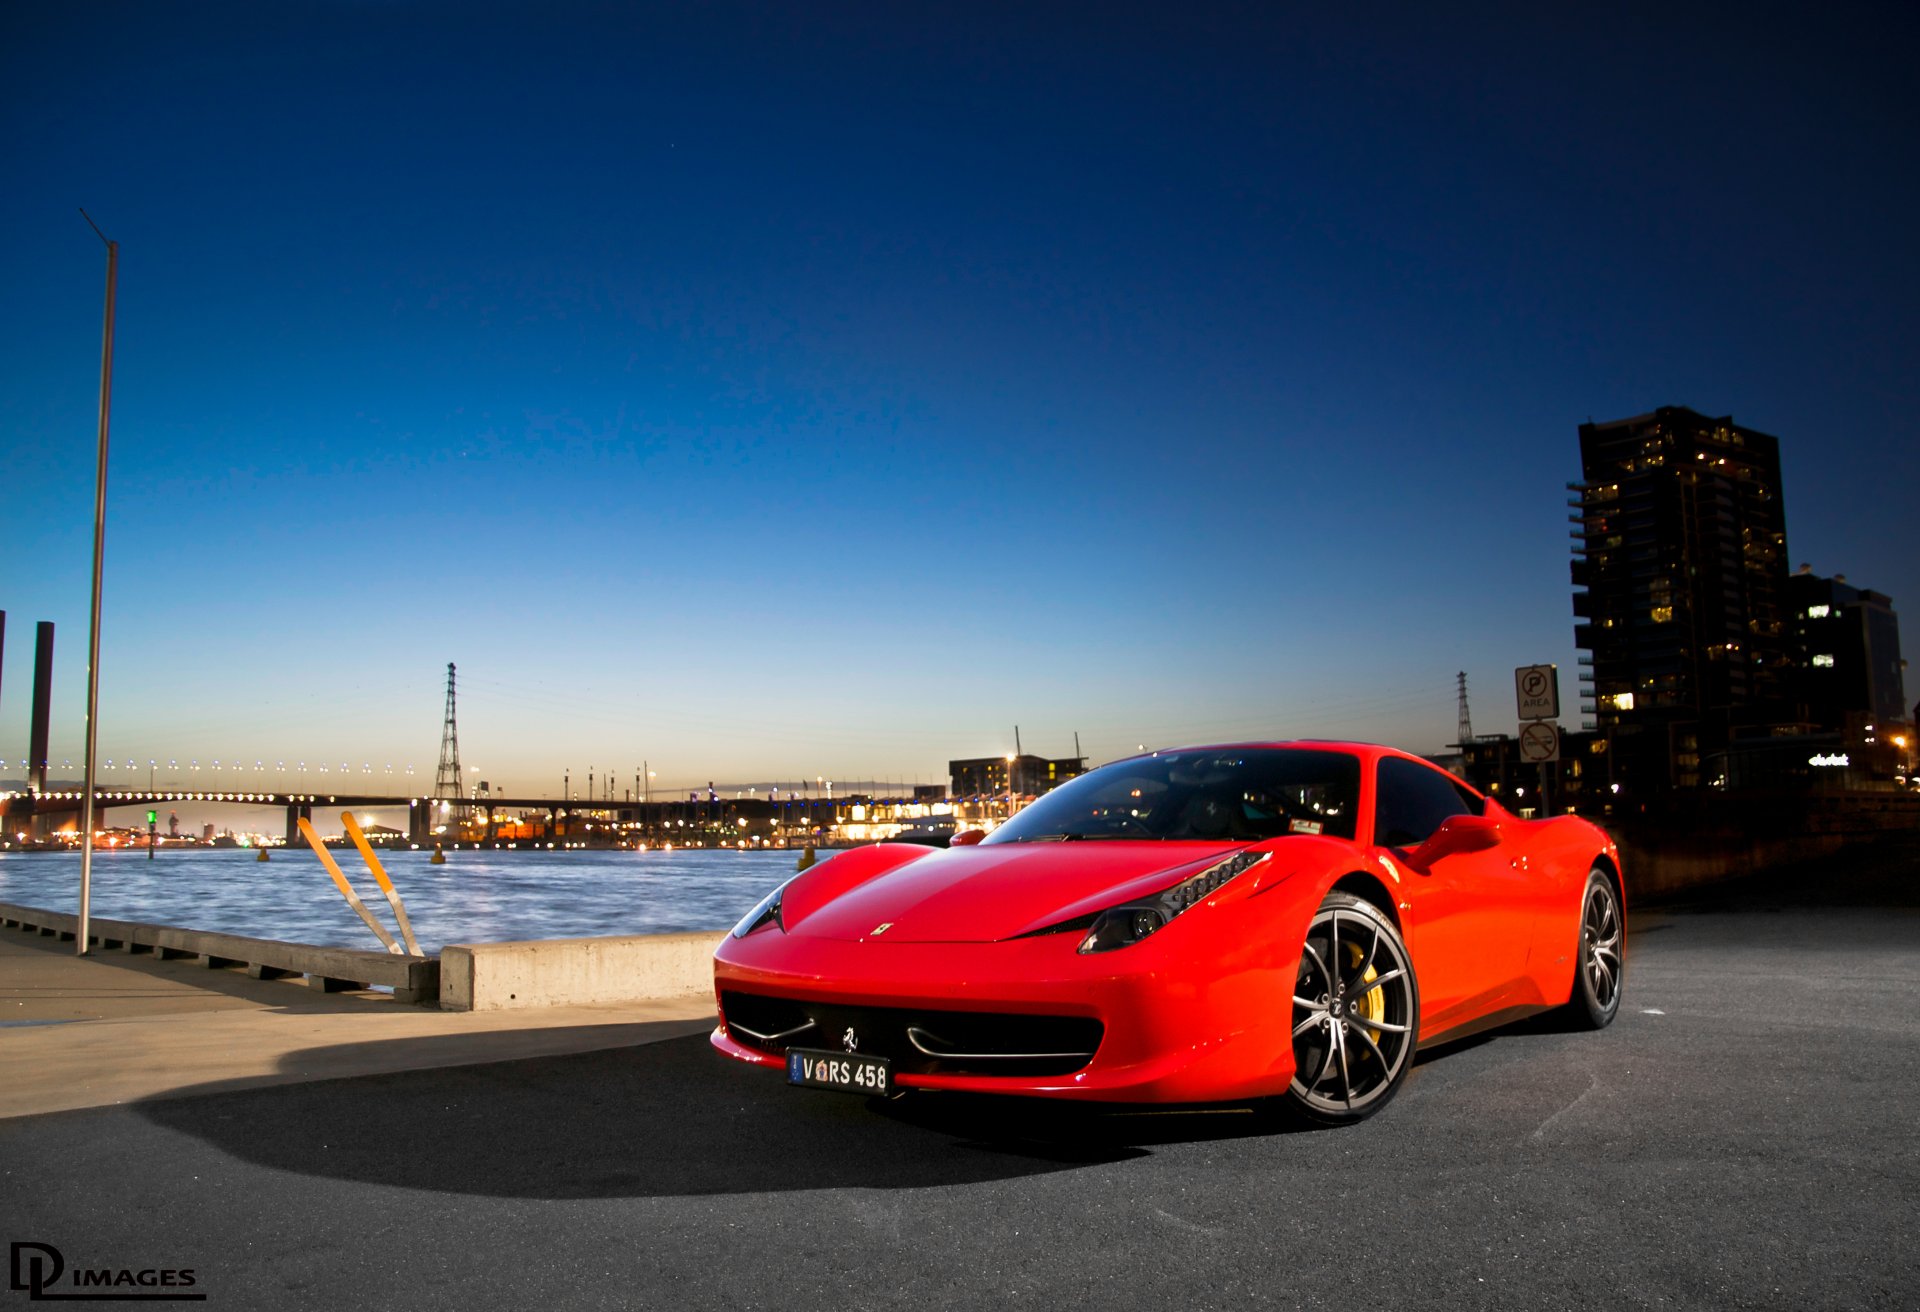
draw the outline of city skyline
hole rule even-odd
[[[13,6],[0,16],[0,105],[17,138],[0,225],[9,300],[0,321],[0,513],[18,562],[1,594],[0,778],[25,757],[34,621],[58,623],[51,761],[80,771],[102,264],[81,203],[121,248],[98,748],[105,759],[392,767],[432,786],[446,662],[459,664],[462,755],[512,793],[556,792],[562,770],[653,768],[661,784],[850,777],[937,781],[951,758],[1026,751],[1101,760],[1178,740],[1350,735],[1432,753],[1454,739],[1454,672],[1468,671],[1478,731],[1512,730],[1511,669],[1557,662],[1568,728],[1579,725],[1564,483],[1579,477],[1578,426],[1681,404],[1780,436],[1788,557],[1916,606],[1916,257],[1904,233],[1915,181],[1901,8],[1872,24],[1510,13],[1480,29],[1415,9],[1390,23],[1210,7],[1193,16],[1104,10],[1098,31],[1066,12],[852,7],[821,15],[742,5],[628,11],[420,5],[389,8]]]

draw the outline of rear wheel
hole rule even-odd
[[[1366,901],[1341,892],[1331,893],[1311,921],[1301,955],[1292,1002],[1292,1040],[1296,1072],[1282,1104],[1295,1115],[1320,1124],[1346,1124],[1366,1118],[1390,1101],[1411,1068],[1417,1040],[1418,992],[1412,964],[1397,930],[1381,911]]]
[[[1580,1028],[1599,1029],[1610,1024],[1618,1012],[1624,976],[1624,922],[1617,893],[1605,871],[1597,867],[1590,872],[1582,900],[1579,954],[1572,994],[1566,1010],[1567,1017]]]

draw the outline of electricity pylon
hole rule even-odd
[[[438,768],[432,798],[437,802],[446,802],[453,810],[449,814],[457,814],[464,799],[464,795],[457,737],[455,687],[455,665],[450,661],[447,667],[447,680],[442,739]]]

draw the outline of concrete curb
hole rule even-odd
[[[724,931],[639,936],[563,939],[445,946],[441,956],[441,1007],[449,1011],[486,1011],[572,1005],[607,1005],[711,995],[712,956],[725,937]]]

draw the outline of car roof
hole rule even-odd
[[[1219,743],[1199,743],[1165,747],[1118,759],[1135,759],[1173,753],[1197,751],[1225,751],[1241,749],[1292,749],[1343,752],[1371,760],[1386,756],[1396,756],[1431,764],[1416,755],[1387,745],[1351,740],[1317,739],[1294,739],[1290,740],[1257,740]]]

